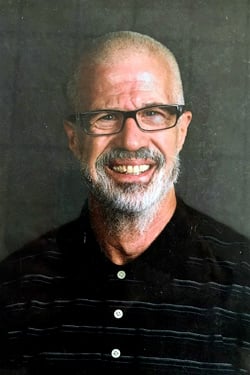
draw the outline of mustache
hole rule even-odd
[[[105,166],[110,164],[116,159],[149,159],[154,161],[158,166],[158,167],[162,167],[166,162],[165,156],[159,152],[144,147],[134,151],[129,151],[125,149],[121,148],[118,148],[110,150],[102,154],[97,158],[96,165],[97,168]]]

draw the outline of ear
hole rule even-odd
[[[77,132],[74,125],[68,121],[65,121],[64,124],[64,129],[68,138],[68,144],[71,151],[72,151],[76,158],[80,159],[80,153],[79,140]]]
[[[181,151],[186,138],[187,133],[189,125],[192,119],[192,113],[189,111],[187,111],[183,113],[179,120],[178,128],[177,141],[177,147],[179,153]]]

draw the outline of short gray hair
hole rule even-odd
[[[173,73],[175,86],[175,94],[178,99],[178,104],[184,104],[184,96],[181,76],[178,64],[174,55],[168,48],[158,41],[147,35],[131,31],[117,31],[108,33],[90,40],[86,45],[82,54],[79,62],[69,82],[67,91],[69,100],[72,106],[75,107],[79,104],[79,89],[80,77],[82,73],[81,69],[83,65],[90,66],[97,65],[101,63],[108,63],[114,54],[119,51],[134,50],[138,52],[146,52],[156,56],[163,57]]]

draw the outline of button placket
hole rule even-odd
[[[117,319],[121,319],[123,316],[124,315],[122,309],[118,309],[120,308],[114,310],[114,317]],[[121,280],[126,278],[126,272],[123,270],[119,270],[117,273],[117,278]]]
[[[115,308],[113,311],[113,317],[118,320],[122,318],[123,318],[124,314],[123,310],[119,308]],[[112,349],[110,354],[113,359],[118,359],[121,355],[121,351],[117,347]],[[121,270],[117,271],[116,276],[119,280],[122,280],[126,278],[126,273],[124,270],[120,269]]]

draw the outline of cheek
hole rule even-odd
[[[96,161],[101,154],[106,150],[107,146],[107,142],[105,142],[105,140],[100,137],[95,137],[97,138],[86,136],[82,143],[82,159],[87,163],[90,168],[90,169],[94,169]]]
[[[166,129],[166,133],[164,134],[159,135],[158,139],[159,140],[154,142],[155,145],[160,152],[165,156],[166,160],[171,159],[169,158],[175,157],[178,152],[178,133],[177,133],[175,128],[167,130]]]

